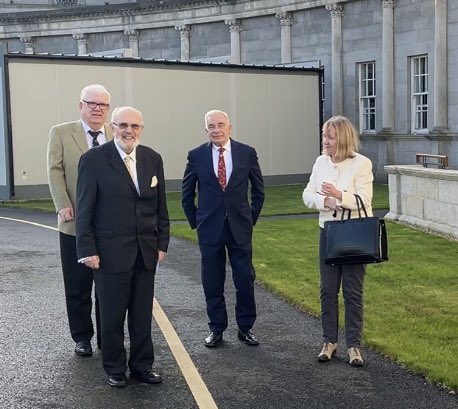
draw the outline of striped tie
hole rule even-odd
[[[131,161],[132,159],[128,154],[124,159],[125,164],[128,171],[133,181],[134,181],[134,177],[133,172],[131,165]]]

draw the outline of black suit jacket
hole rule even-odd
[[[80,158],[77,186],[77,204],[76,226],[78,259],[98,254],[100,258],[100,268],[109,272],[120,272],[127,271],[133,266],[139,248],[146,266],[150,271],[155,269],[158,250],[167,251],[169,240],[169,220],[166,202],[165,185],[162,158],[158,153],[147,147],[140,145],[136,148],[137,173],[140,190],[139,195],[123,161],[112,140],[101,146],[88,151]]]
[[[213,245],[220,239],[226,217],[230,225],[231,231],[237,243],[244,244],[251,241],[253,228],[261,211],[264,200],[263,178],[260,169],[256,152],[254,148],[231,139],[231,150],[233,169],[225,190],[221,189],[214,171],[212,156],[212,144],[208,143],[201,145],[188,153],[188,161],[184,174],[182,185],[182,206],[192,229],[197,228],[198,239],[201,244]],[[195,201],[196,193],[196,185],[198,192],[198,202],[196,207]],[[250,195],[251,203],[249,202],[248,193],[249,184],[251,187]]]

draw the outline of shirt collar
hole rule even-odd
[[[231,151],[231,140],[229,139],[226,144],[221,147],[228,151]],[[220,147],[212,143],[212,148],[218,152]]]
[[[105,135],[105,132],[104,125],[99,129],[93,129],[87,125],[81,118],[81,123],[85,134],[87,134],[89,130],[94,131],[98,131],[104,135]]]
[[[114,142],[114,143],[117,150],[120,155],[122,160],[124,161],[125,157],[129,156],[136,164],[136,147],[130,154],[126,154],[118,145],[115,139]]]

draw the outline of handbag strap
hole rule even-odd
[[[362,199],[359,194],[354,194],[354,196],[355,196],[358,208],[359,218],[361,218],[361,207],[364,213],[365,217],[368,217],[368,215],[364,204]]]
[[[361,219],[362,218],[361,209],[364,213],[365,217],[368,217],[366,209],[362,199],[359,194],[354,194],[356,201],[358,213],[358,217]],[[347,219],[351,219],[351,209],[343,209],[341,216],[341,221],[343,221],[346,213],[347,213]]]

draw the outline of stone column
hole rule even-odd
[[[174,28],[180,32],[181,46],[181,61],[189,61],[190,59],[190,35],[191,37],[190,29],[190,25],[176,25]]]
[[[343,114],[343,85],[342,39],[342,31],[341,22],[343,14],[343,6],[337,3],[335,4],[326,5],[326,9],[330,12],[331,16],[331,71],[331,98],[332,115],[339,115]]]
[[[281,12],[274,15],[280,21],[281,27],[281,63],[286,64],[292,62],[292,45],[291,36],[292,16],[290,12]]]
[[[382,133],[389,133],[394,131],[395,127],[395,109],[394,86],[394,14],[395,0],[382,0],[383,11],[382,34],[382,118]]]
[[[77,41],[78,51],[78,55],[83,55],[87,54],[87,38],[85,34],[78,33],[74,33],[76,34],[73,34],[73,38]]]
[[[447,57],[447,0],[435,0],[435,26],[434,47],[435,51],[434,56],[434,124],[433,133],[448,133],[447,96],[447,68],[448,64]]]
[[[26,53],[24,54],[34,54],[35,50],[35,40],[33,37],[26,35],[20,37],[20,41],[24,43],[25,48],[24,52]]]
[[[239,19],[230,19],[225,21],[225,24],[229,27],[230,31],[231,39],[231,51],[230,64],[241,64],[241,51],[240,40],[241,24]]]
[[[132,57],[138,57],[139,55],[139,43],[138,38],[139,40],[139,34],[138,30],[128,28],[124,30],[124,33],[128,36],[129,42],[129,47],[132,51]]]

